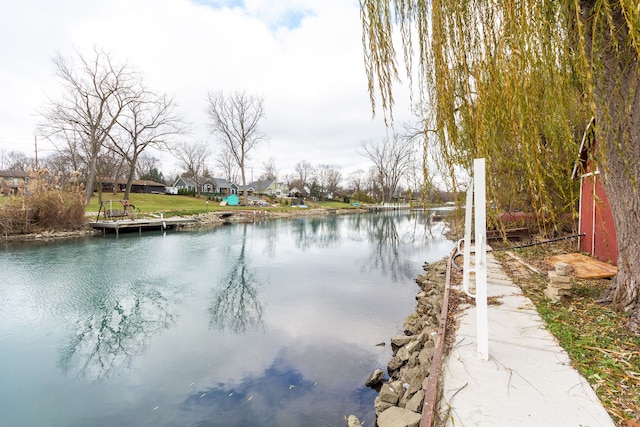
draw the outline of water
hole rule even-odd
[[[362,385],[373,368],[384,368],[391,356],[389,348],[375,345],[401,332],[401,323],[414,310],[417,287],[414,281],[423,263],[443,258],[453,245],[443,237],[441,227],[429,228],[407,213],[306,218],[224,226],[213,230],[109,236],[63,242],[3,246],[0,255],[0,425],[13,426],[344,426],[344,415],[353,414],[373,426],[375,392]]]

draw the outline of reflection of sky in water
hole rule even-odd
[[[210,231],[95,239],[22,247],[9,247],[0,253],[0,318],[0,383],[0,410],[6,423],[17,425],[161,425],[237,426],[344,425],[344,415],[355,414],[372,426],[374,393],[361,385],[373,368],[386,366],[391,350],[374,345],[400,332],[403,319],[413,310],[417,288],[414,282],[424,262],[442,258],[452,247],[435,228],[431,233],[407,214],[390,215],[333,217],[229,226]]]

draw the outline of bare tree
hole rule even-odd
[[[152,174],[152,169],[159,170],[160,166],[159,159],[151,155],[145,154],[139,155],[136,165],[136,175],[139,177]]]
[[[6,170],[16,171],[27,172],[31,169],[35,169],[35,162],[34,158],[30,158],[22,152],[16,151],[11,151],[6,155],[4,161]]]
[[[301,182],[303,186],[308,186],[311,182],[315,173],[313,166],[308,161],[302,160],[295,165],[295,174],[296,174],[295,178]]]
[[[363,191],[365,187],[365,179],[366,174],[364,170],[360,169],[349,174],[348,179],[348,183],[350,190],[354,193],[359,193]]]
[[[334,165],[320,164],[316,170],[316,180],[318,184],[321,188],[321,192],[335,193],[338,190],[342,176],[339,167]]]
[[[226,97],[221,91],[216,93],[209,93],[208,98],[209,105],[207,111],[211,120],[211,127],[213,134],[217,135],[222,144],[226,146],[240,169],[244,194],[244,202],[246,205],[248,194],[246,183],[246,173],[245,168],[249,153],[260,143],[267,139],[260,131],[258,127],[259,123],[265,116],[263,99],[243,92],[234,92]]]
[[[181,143],[175,152],[175,154],[185,172],[185,175],[194,180],[198,197],[200,196],[202,183],[207,171],[206,162],[210,154],[209,147],[207,143],[203,141],[188,143]]]
[[[363,155],[373,162],[377,180],[382,190],[382,202],[391,201],[401,181],[411,168],[413,156],[413,149],[411,140],[394,135],[392,139],[386,138],[377,144],[372,141],[362,143]]]
[[[272,181],[276,181],[277,185],[278,173],[279,171],[276,164],[275,160],[272,156],[267,162],[263,162],[263,172],[259,179],[263,180]]]
[[[239,168],[235,160],[228,147],[225,144],[219,154],[216,158],[216,164],[218,168],[222,171],[223,176],[228,182],[233,183],[238,183]]]
[[[109,133],[109,141],[108,148],[122,156],[128,164],[129,170],[124,197],[125,200],[129,199],[132,184],[135,174],[138,158],[147,148],[166,149],[171,151],[174,145],[173,138],[186,132],[186,127],[182,124],[182,119],[175,114],[175,106],[173,100],[164,95],[158,95],[145,89],[141,86],[135,90],[135,96],[126,106],[118,118],[116,132]]]
[[[40,132],[54,143],[61,142],[75,152],[80,151],[87,170],[85,185],[86,195],[85,203],[88,203],[92,194],[97,168],[97,161],[107,139],[123,109],[131,102],[131,86],[136,76],[128,66],[115,64],[109,54],[94,48],[92,57],[88,58],[76,51],[77,57],[75,62],[64,57],[59,52],[53,60],[57,75],[63,87],[64,93],[59,100],[49,99],[49,105],[43,113],[44,122],[40,127]]]

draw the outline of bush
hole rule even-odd
[[[58,189],[55,181],[47,181],[41,174],[31,178],[28,192],[24,195],[14,196],[6,199],[4,204],[0,208],[0,233],[5,235],[30,233],[50,229],[67,230],[80,228],[85,225],[84,193],[78,186],[73,186],[67,189]]]

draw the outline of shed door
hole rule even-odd
[[[598,174],[592,174],[582,177],[581,183],[580,224],[580,233],[586,234],[581,239],[581,243],[580,247],[581,251],[587,252],[598,259],[615,265],[617,262],[618,250],[614,223],[608,200],[602,184]]]

